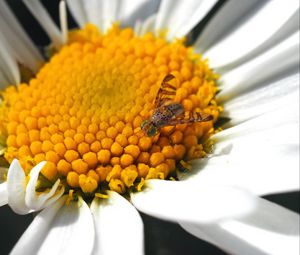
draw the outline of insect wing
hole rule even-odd
[[[157,94],[155,101],[155,108],[157,108],[161,106],[167,102],[172,100],[174,97],[176,93],[176,87],[170,84],[169,81],[173,80],[175,78],[172,74],[168,74],[163,80]]]
[[[209,121],[213,119],[213,116],[205,113],[199,112],[186,112],[172,119],[168,122],[168,125],[187,124],[187,123],[202,122]]]

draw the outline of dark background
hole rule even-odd
[[[205,254],[216,255],[226,254],[214,246],[196,238],[183,230],[179,225],[164,221],[142,214],[145,231],[145,241],[146,255],[180,255],[182,254],[191,255]],[[32,215],[22,216],[14,214],[8,206],[5,206],[0,209],[0,255],[8,254],[11,249],[33,219]],[[23,26],[35,43],[41,48],[50,42],[38,23],[34,19],[20,0],[10,0],[9,3],[15,13]],[[300,209],[299,200],[300,196],[298,192],[267,196],[264,198],[277,203],[299,213]],[[49,12],[58,25],[58,4],[59,0],[44,0],[42,2]],[[196,28],[194,33],[198,33],[215,12],[220,8],[225,1],[221,1],[210,13]],[[76,25],[70,14],[68,17],[70,27],[75,27]]]

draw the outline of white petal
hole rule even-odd
[[[4,183],[0,183],[0,207],[7,204],[8,202],[7,184],[5,181]]]
[[[15,55],[19,62],[24,64],[34,71],[37,71],[43,61],[43,58],[40,53],[22,27],[14,15],[8,7],[5,1],[0,1],[0,18],[1,20],[0,25],[0,29],[2,36],[6,38]]]
[[[160,2],[160,0],[121,0],[123,1],[119,1],[120,6],[119,9],[118,18],[121,22],[122,27],[123,26],[133,26],[137,20],[142,21],[143,21],[155,13],[158,9]]]
[[[231,0],[225,2],[221,8],[215,13],[200,35],[197,39],[193,46],[196,52],[202,53],[215,44],[222,38],[226,35],[241,22],[244,17],[253,11],[252,10],[263,3],[259,0],[251,0],[253,1],[245,0]]]
[[[40,210],[52,204],[53,203],[62,196],[64,192],[64,188],[63,186],[59,187],[60,180],[58,179],[52,187],[51,190],[46,193],[44,192],[38,195],[36,192],[36,187],[38,179],[39,174],[42,169],[46,163],[44,160],[43,162],[41,162],[32,169],[30,173],[30,179],[27,185],[26,189],[25,202],[27,207],[33,210]]]
[[[209,223],[232,217],[233,216],[239,216],[247,214],[254,208],[254,200],[251,194],[241,189],[237,189],[228,186],[214,185],[197,185],[196,181],[195,183],[184,181],[180,182],[170,181],[152,180],[146,182],[146,190],[131,195],[132,202],[137,209],[143,212],[162,219],[173,221],[181,221],[190,222]]]
[[[157,14],[154,14],[150,16],[142,23],[142,27],[140,31],[140,35],[143,35],[148,32],[154,32],[155,27],[156,15]]]
[[[256,210],[246,217],[235,219],[226,220],[218,224],[208,225],[181,223],[182,228],[183,227],[189,232],[198,237],[214,244],[232,254],[258,255],[263,254],[286,254],[287,250],[289,254],[294,255],[299,254],[299,215],[273,203],[266,201],[265,199],[257,198]]]
[[[226,116],[230,116],[230,125],[235,125],[244,121],[258,116],[271,111],[284,107],[290,107],[291,110],[298,111],[299,106],[294,109],[293,110],[290,106],[295,103],[299,102],[299,73],[298,73],[285,77],[277,81],[268,83],[267,85],[263,87],[238,96],[227,102],[224,105],[225,112],[223,114]]]
[[[284,41],[275,47],[272,48],[262,55],[242,65],[223,75],[220,81],[222,85],[220,87],[221,91],[217,98],[220,102],[228,100],[257,86],[264,83],[277,78],[283,75],[286,75],[299,69],[299,30],[298,32],[289,37]]]
[[[4,74],[5,78],[9,83],[14,84],[16,85],[20,83],[20,73],[18,68],[17,63],[12,50],[7,41],[4,37],[0,37],[0,72]]]
[[[157,16],[156,24],[155,29],[158,33],[162,30],[167,29],[168,34],[167,35],[168,39],[184,37],[188,33],[200,22],[216,3],[218,0],[197,0],[199,1],[191,0],[187,0],[183,1],[179,0],[162,0]]]
[[[216,141],[214,152],[215,156],[211,158],[194,161],[193,169],[196,170],[195,175],[187,174],[185,175],[191,182],[194,178],[197,183],[206,184],[210,183],[214,184],[231,185],[247,189],[256,194],[267,194],[280,192],[293,191],[299,189],[299,112],[298,111],[297,104],[267,113],[220,132],[211,138]],[[277,116],[285,116],[284,120]],[[180,178],[184,178],[181,173]]]
[[[64,0],[61,0],[59,4],[59,10],[60,26],[62,38],[63,45],[64,44],[68,41],[68,28],[67,15],[66,4]]]
[[[83,0],[67,0],[67,3],[71,13],[74,18],[80,26],[81,28],[84,27],[87,22],[87,17],[85,11],[83,7]]]
[[[59,48],[63,43],[61,33],[60,31],[46,10],[40,2],[35,0],[23,0],[24,3],[38,21],[48,35],[55,46],[55,47]]]
[[[61,207],[65,204],[66,196],[58,200],[55,204],[50,207],[48,207],[38,214],[37,215],[16,244],[11,252],[12,255],[27,254],[36,254],[40,246],[43,242],[52,226],[51,226],[53,221]]]
[[[103,8],[105,4],[107,1],[91,0],[83,0],[81,3],[82,6],[83,4],[83,8],[86,15],[87,22],[91,23],[95,25],[101,30],[103,31],[103,26],[102,24],[104,16],[103,13]]]
[[[96,229],[96,239],[93,254],[111,255],[128,254],[132,254],[139,255],[144,253],[143,236],[143,224],[140,216],[134,207],[123,197],[115,192],[111,191],[109,193],[109,198],[101,200],[95,198],[92,203],[91,208],[94,218]]]
[[[37,253],[43,255],[47,254],[51,255],[56,254],[91,254],[94,243],[95,234],[94,227],[93,219],[89,208],[87,204],[81,199],[77,202],[72,202],[68,205],[63,206],[54,219],[51,225],[51,229],[49,230],[47,235]]]
[[[92,216],[86,203],[80,199],[80,202],[72,202],[68,205],[64,204],[66,200],[66,196],[64,196],[51,206],[48,207],[36,216],[34,220],[23,235],[14,248],[11,254],[15,255],[22,254],[39,254],[43,255],[48,254],[54,255],[63,254],[90,254],[94,243],[94,230]]]
[[[26,178],[26,177],[22,168],[18,160],[14,159],[11,164],[8,171],[7,180],[8,203],[10,207],[11,207],[13,211],[19,214],[26,214],[30,212],[30,209],[26,206],[25,201]]]
[[[0,68],[0,88],[2,89],[7,87],[10,83],[7,78],[8,77],[5,77],[4,73],[1,69],[1,65]]]
[[[269,1],[264,4],[261,9],[253,13],[251,17],[243,24],[241,24],[239,28],[234,31],[212,48],[206,52],[205,57],[209,57],[213,67],[218,68],[223,67],[249,54],[268,40],[280,30],[296,12],[299,7],[299,1],[293,0],[287,3],[283,1]]]

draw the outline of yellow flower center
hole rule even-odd
[[[154,101],[163,78],[170,73],[176,77],[177,85],[176,95],[173,101],[180,103],[186,111],[200,111],[213,115],[217,120],[220,109],[215,102],[216,84],[217,77],[199,55],[193,54],[192,49],[185,46],[182,39],[171,43],[150,33],[138,38],[130,28],[124,29],[115,26],[106,34],[101,34],[92,24],[83,29],[71,32],[69,42],[43,66],[36,76],[27,84],[22,84],[17,87],[11,86],[2,92],[3,101],[0,108],[1,134],[5,136],[7,149],[4,156],[9,163],[15,158],[19,159],[27,175],[33,166],[46,159],[47,163],[41,172],[46,179],[53,182],[58,178],[62,179],[68,190],[73,189],[89,194],[100,194],[104,190],[110,189],[122,193],[133,186],[139,189],[144,179],[157,178],[165,179],[175,175],[176,163],[182,160],[188,160],[206,156],[201,142],[207,138],[213,127],[212,121],[192,124],[184,124],[160,129],[158,135],[150,138],[142,132],[136,132],[143,121],[149,119],[154,109]]]

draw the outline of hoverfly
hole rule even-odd
[[[154,105],[154,111],[150,119],[143,121],[141,125],[141,129],[150,137],[156,135],[160,128],[167,126],[174,126],[180,124],[209,121],[214,118],[210,115],[205,113],[195,112],[185,112],[183,107],[180,103],[176,103],[172,101],[176,93],[176,87],[168,83],[175,78],[172,74],[167,74],[163,80],[157,94]]]

